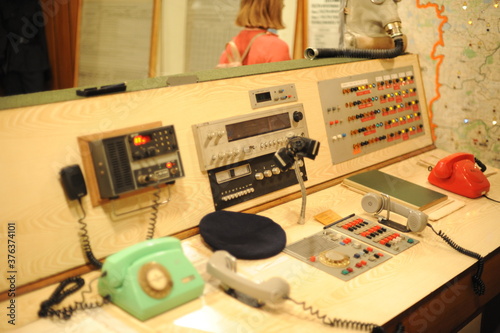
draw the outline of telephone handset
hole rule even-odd
[[[431,171],[428,177],[428,181],[432,184],[439,187],[466,197],[473,198],[479,197],[487,193],[490,188],[490,183],[483,173],[487,168],[470,154],[466,153],[454,153],[440,160]],[[480,169],[476,163],[481,165]]]
[[[226,251],[220,249],[212,255],[207,264],[207,272],[216,278],[219,279],[225,288],[231,290],[235,290],[255,299],[261,306],[264,302],[279,303],[284,301],[288,298],[290,291],[290,286],[285,280],[279,277],[273,277],[261,283],[251,281],[236,273],[236,259]]]
[[[377,215],[383,210],[387,210],[387,214],[386,218],[379,217],[380,222],[401,231],[406,232],[420,232],[427,226],[428,216],[423,212],[409,208],[403,205],[390,200],[390,196],[383,194],[368,193],[362,197],[361,204],[364,210],[369,213],[373,213]],[[404,226],[389,219],[391,211],[402,216],[407,217],[407,225]]]
[[[202,294],[204,287],[204,281],[184,254],[179,240],[172,237],[166,237],[144,241],[112,255],[107,258],[102,268],[103,274],[100,278],[98,284],[99,294],[104,297],[109,297],[110,301],[141,320],[145,320],[171,309],[198,297]]]

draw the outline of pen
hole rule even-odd
[[[349,215],[336,221],[325,226],[324,227],[323,229],[326,229],[336,224],[346,220],[355,216],[355,213],[353,213]]]

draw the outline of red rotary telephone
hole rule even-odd
[[[483,173],[486,170],[486,166],[476,159],[472,154],[464,153],[454,153],[440,160],[431,171],[428,177],[428,181],[434,185],[466,197],[473,198],[479,197],[487,193],[490,188],[490,183]],[[479,168],[476,163],[480,166]]]

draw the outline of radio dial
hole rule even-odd
[[[271,170],[264,170],[264,172],[263,172],[265,177],[269,178],[270,176],[271,178],[273,174]]]
[[[293,119],[295,122],[299,122],[300,121],[304,118],[303,113],[299,111],[295,111],[293,114]]]
[[[277,167],[273,167],[272,169],[272,173],[275,175],[279,175],[281,172],[281,170]]]
[[[264,174],[260,172],[259,172],[255,174],[255,179],[258,180],[263,180],[264,178]]]

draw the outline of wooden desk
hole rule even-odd
[[[303,301],[331,317],[376,323],[385,327],[387,332],[394,332],[398,323],[403,323],[407,332],[450,332],[458,329],[478,314],[489,301],[500,294],[499,278],[500,274],[500,225],[498,221],[500,205],[485,198],[469,199],[446,193],[452,198],[464,201],[466,206],[436,222],[431,222],[436,230],[441,230],[462,247],[478,253],[486,258],[483,280],[486,284],[486,295],[474,296],[470,276],[476,272],[476,260],[458,253],[427,228],[415,237],[420,243],[348,282],[344,282],[283,253],[265,260],[250,261],[238,260],[238,272],[254,280],[264,280],[273,276],[281,276],[291,284],[291,297]],[[203,296],[175,309],[144,322],[140,322],[112,304],[94,310],[76,313],[73,319],[65,323],[35,319],[41,301],[45,299],[54,291],[55,285],[17,298],[17,318],[15,327],[5,326],[5,316],[0,320],[3,328],[17,328],[16,332],[252,332],[350,332],[354,330],[327,327],[289,300],[278,307],[267,306],[261,309],[254,309],[228,296],[219,290],[217,282],[206,273],[205,264],[212,253],[203,243],[199,234],[182,242],[186,253],[207,282]],[[363,212],[360,203],[362,195],[338,185],[308,196],[305,226],[297,224],[301,204],[300,199],[286,203],[259,213],[272,219],[285,228],[289,244],[320,231],[323,226],[312,217],[330,208],[342,217],[354,213],[369,219],[374,219]],[[384,168],[381,171],[436,189],[426,182],[427,168],[419,165],[419,161],[443,157],[446,153],[435,150]],[[489,197],[500,199],[500,175],[495,172],[489,178],[491,185]],[[99,276],[99,272],[92,272],[85,277],[89,281]],[[0,305],[3,310],[9,304],[5,302]],[[82,296],[78,293],[69,303]]]

